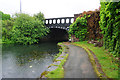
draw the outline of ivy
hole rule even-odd
[[[87,31],[87,27],[85,26],[87,26],[87,22],[86,15],[83,15],[85,16],[80,18],[79,16],[74,23],[70,25],[69,34],[71,35],[75,35],[76,38],[79,38],[80,42],[81,41],[85,40]],[[90,17],[90,16],[89,15],[89,17]]]
[[[109,50],[114,56],[118,56],[118,55],[120,52],[120,9],[119,5],[120,7],[120,2],[101,2],[100,17],[100,22],[99,22],[101,30],[102,30],[102,34],[104,35],[103,40],[104,40],[104,44],[105,48]]]

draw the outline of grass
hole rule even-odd
[[[89,44],[85,41],[83,42],[76,42],[72,43],[76,45],[79,46],[80,46],[87,49],[87,48],[91,50],[96,56],[98,60],[101,65],[103,71],[106,75],[108,78],[118,78],[118,66],[119,66],[117,61],[116,63],[117,60],[111,56],[109,52],[108,51],[103,48],[105,47],[94,47],[94,45],[93,44]]]
[[[63,50],[61,49],[59,49],[59,53],[55,56],[53,61],[55,61],[61,54]]]
[[[51,78],[64,78],[64,71],[63,66],[66,61],[66,60],[68,56],[68,54],[64,57],[63,61],[62,59],[60,65],[56,65],[58,66],[58,68],[50,72],[46,75],[46,77]]]
[[[62,62],[58,65],[54,65],[54,66],[58,66],[58,68],[52,71],[48,72],[48,70],[46,73],[46,71],[41,74],[48,78],[60,78],[64,78],[64,71],[63,66],[67,59],[68,55],[67,53],[66,56],[61,56],[65,59],[60,60],[58,60]],[[63,49],[59,49],[60,51],[57,55],[57,57],[56,55],[54,61],[58,61],[55,59],[57,59],[65,49],[66,52],[67,47],[66,49],[66,45],[65,47],[62,43],[57,44],[59,45],[63,45],[62,48]],[[52,65],[52,64],[51,63],[51,65]],[[59,79],[57,79],[57,80],[58,80]]]
[[[61,41],[60,43],[59,41],[58,45],[62,45]]]
[[[51,78],[63,78],[64,76],[64,69],[62,67],[58,67],[56,70],[49,72],[46,76],[46,77]]]

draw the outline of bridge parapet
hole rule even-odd
[[[74,21],[74,17],[62,17],[60,18],[53,18],[45,19],[45,25],[49,28],[59,28],[69,30],[70,23],[71,25]]]

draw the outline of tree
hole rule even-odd
[[[3,20],[9,20],[10,19],[10,15],[8,14],[4,14],[1,10],[0,13],[0,18]]]
[[[13,27],[11,40],[15,43],[26,44],[24,45],[29,44],[38,43],[39,39],[46,35],[47,35],[47,34],[49,31],[47,28],[46,29],[43,23],[43,21],[40,21],[43,19],[40,20],[39,18],[39,20],[35,18],[30,16],[27,14],[22,13],[20,14],[16,14],[15,17],[15,23]]]
[[[5,41],[9,42],[10,36],[11,36],[10,33],[13,27],[14,22],[11,20],[2,20],[2,38],[3,42],[7,42]]]
[[[44,14],[40,12],[36,14],[34,14],[34,16],[35,18],[41,21],[44,21],[45,20],[44,15]]]

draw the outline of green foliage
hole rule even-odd
[[[2,44],[2,39],[0,39],[0,44]]]
[[[114,56],[118,56],[118,55],[120,52],[120,9],[119,5],[120,7],[120,2],[101,2],[100,16],[100,20],[99,24],[100,22],[100,27],[102,31],[103,36],[104,34],[103,41],[104,39],[104,44],[105,48],[109,50]]]
[[[0,38],[2,38],[3,41],[8,41],[7,37],[9,37],[9,32],[11,28],[12,23],[13,24],[10,20],[10,15],[8,14],[4,14],[1,10],[0,13],[0,33],[1,35],[0,34]],[[4,35],[2,36],[1,36],[2,34]]]
[[[41,21],[44,21],[45,20],[44,15],[44,14],[40,12],[36,14],[34,14],[34,16],[35,18]]]
[[[87,22],[86,15],[83,15],[85,16],[80,18],[78,17],[74,23],[70,25],[69,34],[74,35],[75,35],[76,38],[79,38],[80,41],[86,40],[85,39],[87,31],[87,27],[85,26],[87,26]]]
[[[4,14],[1,10],[0,13],[0,19],[5,20],[9,20],[10,19],[10,15],[8,14]]]
[[[10,37],[10,33],[12,29],[14,22],[12,18],[11,19],[9,14],[4,14],[1,10],[0,12],[0,33],[2,36],[2,42],[5,42],[10,43],[10,39],[9,41]],[[1,39],[1,35],[0,37]]]
[[[0,39],[2,39],[2,20],[0,20]]]
[[[32,17],[27,14],[22,14],[24,13],[20,14],[16,14],[15,17],[15,21],[12,32],[11,33],[12,37],[11,35],[11,40],[15,43],[26,44],[24,45],[29,44],[38,43],[40,38],[41,38],[46,35],[47,35],[47,34],[49,31],[44,25],[43,21],[40,20],[36,18]]]
[[[41,38],[46,35],[47,35],[48,31],[49,32],[48,28],[46,28],[43,21],[44,21],[44,15],[41,13],[38,14],[33,17],[32,17],[27,14],[21,13],[23,14],[15,14],[14,18],[9,19],[9,18],[3,16],[5,16],[8,14],[5,14],[1,12],[0,11],[0,15],[1,13],[3,18],[2,23],[2,42],[7,43],[17,43],[26,45],[27,44],[31,44],[38,43]]]
[[[10,35],[14,22],[11,20],[2,20],[2,41],[5,42],[9,43],[11,41],[9,40],[11,35]]]

